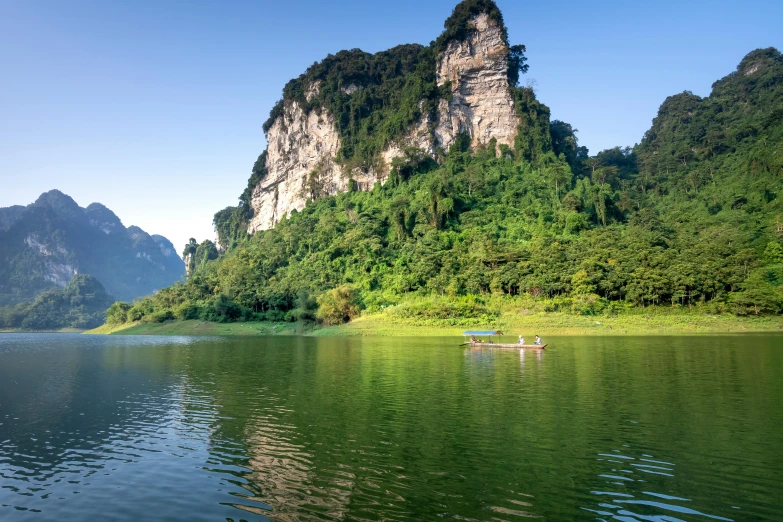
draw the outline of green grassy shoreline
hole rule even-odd
[[[751,317],[738,317],[726,314],[714,315],[674,312],[670,313],[658,313],[651,314],[638,313],[612,317],[594,316],[579,316],[563,313],[545,313],[523,316],[504,314],[492,325],[472,323],[468,320],[417,321],[395,319],[383,314],[364,316],[342,326],[323,327],[310,323],[283,323],[259,322],[216,323],[196,320],[180,321],[170,321],[163,323],[133,323],[114,326],[106,325],[84,333],[91,334],[131,335],[212,336],[255,336],[278,335],[339,336],[458,336],[465,330],[471,328],[499,329],[510,335],[602,335],[653,335],[776,332],[783,332],[783,316]]]
[[[70,328],[61,328],[63,329],[51,330],[35,330],[13,329],[0,329],[0,334],[5,333],[83,333],[86,331],[82,329]]]

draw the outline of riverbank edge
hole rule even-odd
[[[398,336],[460,336],[464,330],[477,328],[501,330],[510,335],[561,335],[571,336],[648,335],[746,333],[783,332],[783,316],[753,317],[739,317],[728,315],[663,314],[653,315],[622,315],[614,317],[600,317],[578,316],[561,313],[544,313],[519,317],[503,317],[494,325],[471,324],[461,319],[456,325],[451,321],[428,321],[425,325],[412,320],[393,319],[382,314],[363,316],[345,325],[325,327],[312,323],[239,322],[235,323],[216,323],[196,320],[149,323],[140,322],[117,325],[106,325],[84,332],[85,334],[124,335],[215,336],[264,336],[275,335],[391,337]]]
[[[62,328],[64,329],[50,330],[35,330],[13,329],[0,329],[0,334],[9,333],[27,333],[25,334],[34,333],[84,333],[87,331],[83,329],[69,328]]]

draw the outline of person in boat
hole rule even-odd
[[[542,339],[537,335],[536,334],[534,344],[537,345],[542,345],[543,343]]]
[[[525,345],[523,336],[520,335],[518,340],[518,344],[521,345]]]

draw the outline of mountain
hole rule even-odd
[[[471,0],[460,3],[445,24],[445,32],[429,46],[403,45],[372,55],[356,49],[331,55],[285,86],[282,97],[264,124],[268,146],[256,162],[239,208],[227,208],[216,215],[215,222],[220,243],[225,246],[247,234],[268,229],[294,210],[302,210],[308,200],[351,190],[369,190],[389,177],[394,161],[404,160],[407,153],[414,149],[437,161],[455,143],[464,137],[474,146],[485,146],[492,142],[532,158],[549,139],[548,110],[537,102],[531,90],[515,87],[520,73],[526,71],[524,45],[510,46],[502,15],[492,0]]]
[[[442,33],[430,46],[404,45],[373,55],[355,49],[331,55],[286,85],[264,128],[270,145],[257,159],[239,204],[214,215],[220,244],[190,242],[187,248],[191,271],[186,283],[168,288],[127,310],[128,319],[198,318],[226,321],[247,318],[270,320],[318,318],[325,323],[340,323],[365,310],[423,322],[442,321],[490,324],[502,313],[529,307],[589,315],[618,313],[637,306],[695,307],[708,313],[767,314],[783,311],[783,108],[783,56],[775,49],[754,50],[703,99],[688,92],[667,98],[642,141],[635,147],[615,147],[590,157],[568,122],[550,121],[549,109],[538,101],[532,89],[518,86],[519,75],[527,71],[525,46],[509,44],[501,13],[492,0],[466,0],[456,6]]]
[[[163,236],[151,236],[137,227],[126,228],[112,211],[96,202],[83,209],[70,197],[56,189],[43,194],[33,203],[25,207],[17,206],[0,209],[0,304],[30,300],[42,291],[67,285],[76,274],[88,274],[99,280],[108,293],[120,299],[130,300],[170,285],[181,279],[184,273],[184,262],[177,255],[172,244]]]

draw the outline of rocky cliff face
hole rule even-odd
[[[326,109],[308,111],[297,101],[288,101],[266,134],[268,143],[266,166],[268,174],[254,187],[250,201],[253,215],[248,224],[248,234],[271,228],[284,216],[305,206],[307,200],[346,191],[352,179],[359,190],[370,190],[376,182],[383,182],[389,174],[393,160],[404,155],[404,148],[414,147],[434,156],[439,147],[447,150],[461,133],[467,134],[474,146],[487,144],[494,138],[498,144],[513,145],[519,123],[510,90],[507,73],[509,49],[505,41],[501,25],[483,12],[470,20],[468,36],[461,40],[452,40],[437,58],[436,69],[437,85],[443,90],[449,89],[448,99],[442,99],[434,113],[425,113],[404,137],[386,146],[376,167],[364,170],[347,168],[336,161],[341,145],[339,132],[333,115]],[[354,83],[347,83],[341,91],[352,97],[362,89]],[[314,82],[307,86],[307,102],[318,94],[319,83]]]
[[[284,216],[295,210],[303,209],[307,200],[346,191],[351,179],[359,190],[368,190],[388,175],[394,158],[402,156],[404,147],[413,146],[432,152],[431,134],[428,130],[428,122],[425,118],[401,143],[391,143],[383,153],[381,164],[377,169],[362,170],[345,168],[335,162],[341,144],[334,117],[325,110],[306,113],[296,101],[285,106],[284,114],[278,118],[267,133],[267,175],[254,189],[251,201],[253,216],[249,223],[248,234],[271,228]],[[313,85],[310,89],[317,90],[319,86]],[[350,94],[357,92],[354,87]]]
[[[249,233],[270,228],[283,216],[295,209],[302,210],[310,192],[321,188],[325,193],[332,194],[347,188],[347,179],[334,161],[341,144],[333,117],[324,111],[320,115],[315,111],[306,114],[296,101],[286,106],[284,114],[277,119],[267,134],[267,175],[254,190],[251,202],[255,214],[249,225]]]
[[[439,86],[451,85],[451,100],[441,100],[438,110],[438,121],[434,133],[437,144],[447,150],[459,134],[466,133],[475,145],[484,145],[494,138],[499,143],[513,147],[519,121],[509,89],[507,60],[509,49],[504,41],[500,25],[483,12],[469,23],[474,30],[467,39],[450,41],[446,50],[439,58],[437,66],[437,81]]]

